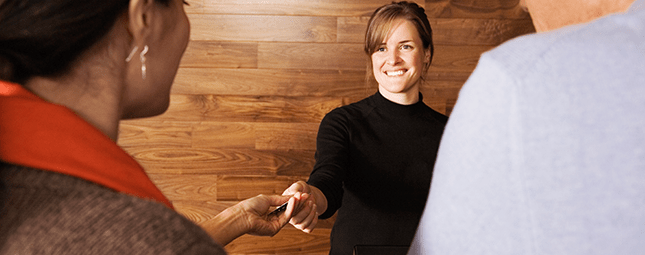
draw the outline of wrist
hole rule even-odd
[[[250,227],[243,211],[239,207],[239,203],[226,209],[211,219],[202,224],[203,227],[210,236],[218,243],[223,246],[227,245],[228,243],[250,231]]]

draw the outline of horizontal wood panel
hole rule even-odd
[[[319,123],[267,123],[265,124],[256,126],[256,149],[263,150],[316,150],[316,137],[319,125]]]
[[[261,43],[258,47],[258,68],[304,69],[361,70],[365,70],[367,61],[367,57],[363,50],[362,44],[343,44],[339,43],[335,44],[317,43]]]
[[[531,33],[535,31],[530,20],[490,19],[434,18],[430,20],[430,24],[433,30],[433,44],[438,45],[497,45],[505,41],[523,34]],[[365,33],[369,19],[368,17],[341,17],[338,21],[338,41],[344,43],[364,43]]]
[[[193,137],[192,142],[192,146],[196,148],[251,148],[256,149],[257,131],[257,125],[262,125],[262,123],[257,124],[251,123],[227,122],[200,122],[199,125],[194,125]]]
[[[274,41],[278,42],[282,41],[297,42],[335,42],[337,39],[336,33],[337,29],[336,18],[332,17],[286,16],[233,15],[204,14],[188,14],[191,25],[191,40],[198,40],[231,41]]]
[[[519,0],[426,0],[425,7],[426,13],[430,19],[435,18],[469,18],[492,19],[529,19],[530,15],[519,6]]]
[[[287,254],[300,255],[304,254],[311,255],[318,255],[329,254],[329,242],[330,229],[316,229],[310,234],[305,233],[290,226],[287,226],[273,237],[261,237],[245,235],[228,244],[225,248],[229,254]]]
[[[365,70],[327,70],[305,69],[235,69],[213,68],[180,68],[172,88],[172,94],[206,94],[255,96],[259,95],[328,97],[361,96],[371,93],[374,88],[368,88],[365,82]]]
[[[183,175],[173,174],[149,174],[149,177],[168,199],[172,201],[186,200],[193,201],[218,201],[217,185],[218,179],[217,175],[203,174],[195,175],[187,174]]]
[[[156,120],[191,121],[212,121],[235,122],[313,122],[317,123],[323,118],[325,114],[337,107],[342,105],[342,98],[320,97],[290,97],[268,96],[229,96],[207,95],[176,95],[171,95],[172,103],[168,110],[162,115],[155,117]]]
[[[309,0],[305,1],[299,0],[275,0],[271,1],[263,0],[199,0],[197,5],[189,11],[199,13],[222,14],[248,14],[271,15],[317,16],[369,16],[378,7],[391,2],[391,0]],[[415,2],[422,6],[424,5],[424,0],[412,0],[409,2]]]
[[[118,144],[123,147],[134,146],[142,146],[157,147],[162,146],[180,148],[192,147],[192,139],[193,123],[169,122],[163,122],[159,121],[153,122],[137,120],[127,120],[121,122],[119,127]]]
[[[202,41],[192,40],[189,43],[181,61],[180,67],[195,67],[218,68],[257,68],[257,55],[258,47],[256,42],[234,42],[212,41]]]
[[[311,0],[305,1],[295,0],[188,0],[190,6],[185,7],[186,12],[192,14],[247,14],[272,15],[317,16],[370,16],[376,8],[391,2],[386,0]],[[529,19],[530,15],[519,6],[519,0],[412,0],[424,8],[429,18],[454,18],[507,19]]]
[[[250,149],[194,148],[158,147],[137,147],[133,146],[123,148],[140,163],[148,173],[163,174],[207,174],[230,175],[248,175],[273,176],[291,174],[308,175],[314,164],[314,151],[295,150],[283,151],[260,150]]]
[[[435,73],[466,72],[471,73],[475,68],[479,60],[481,54],[493,48],[492,46],[459,46],[437,45],[435,48],[434,56],[429,71],[431,73]]]

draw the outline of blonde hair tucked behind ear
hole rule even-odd
[[[369,21],[365,35],[364,50],[368,57],[367,76],[368,81],[373,80],[373,74],[372,69],[371,56],[380,46],[388,34],[394,21],[398,19],[402,19],[410,21],[416,27],[422,42],[424,50],[430,54],[428,61],[424,64],[424,75],[427,71],[434,55],[434,47],[432,39],[432,30],[424,9],[415,3],[404,1],[399,2],[395,2],[380,7],[374,11]]]

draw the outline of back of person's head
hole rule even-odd
[[[76,59],[85,51],[104,37],[113,26],[118,17],[127,11],[130,0],[0,0],[0,80],[4,80],[21,83],[35,76],[52,77],[63,74],[70,69]],[[155,0],[156,2],[167,5],[169,0]]]
[[[422,42],[424,50],[428,50],[430,54],[430,58],[424,67],[424,72],[429,68],[434,52],[434,47],[432,39],[432,30],[424,9],[413,2],[402,1],[400,2],[394,2],[380,7],[376,9],[369,20],[365,36],[364,51],[370,57],[382,44],[388,35],[395,21],[401,19],[411,22],[416,28]],[[371,69],[371,63],[368,63],[368,69]],[[373,72],[367,72],[369,76]]]

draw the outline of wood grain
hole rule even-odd
[[[429,18],[469,18],[492,19],[530,19],[529,15],[519,5],[519,0],[426,0],[425,6],[426,12]]]
[[[342,99],[338,98],[324,97],[292,97],[270,96],[229,96],[207,95],[182,95],[176,94],[171,96],[172,104],[167,112],[155,118],[162,120],[207,121],[246,122],[319,122],[325,114],[342,104]]]
[[[269,15],[317,16],[369,16],[377,8],[385,4],[391,3],[391,0],[310,0],[306,1],[298,0],[267,1],[263,0],[203,0],[203,13],[211,13],[216,14],[223,13],[246,14]],[[412,0],[409,2],[415,2],[421,6],[425,4],[423,0]]]
[[[191,40],[239,41],[273,41],[278,42],[282,41],[301,42],[336,42],[336,18],[332,17],[290,16],[278,16],[272,15],[268,16],[250,15],[200,14],[188,14],[191,25]]]

